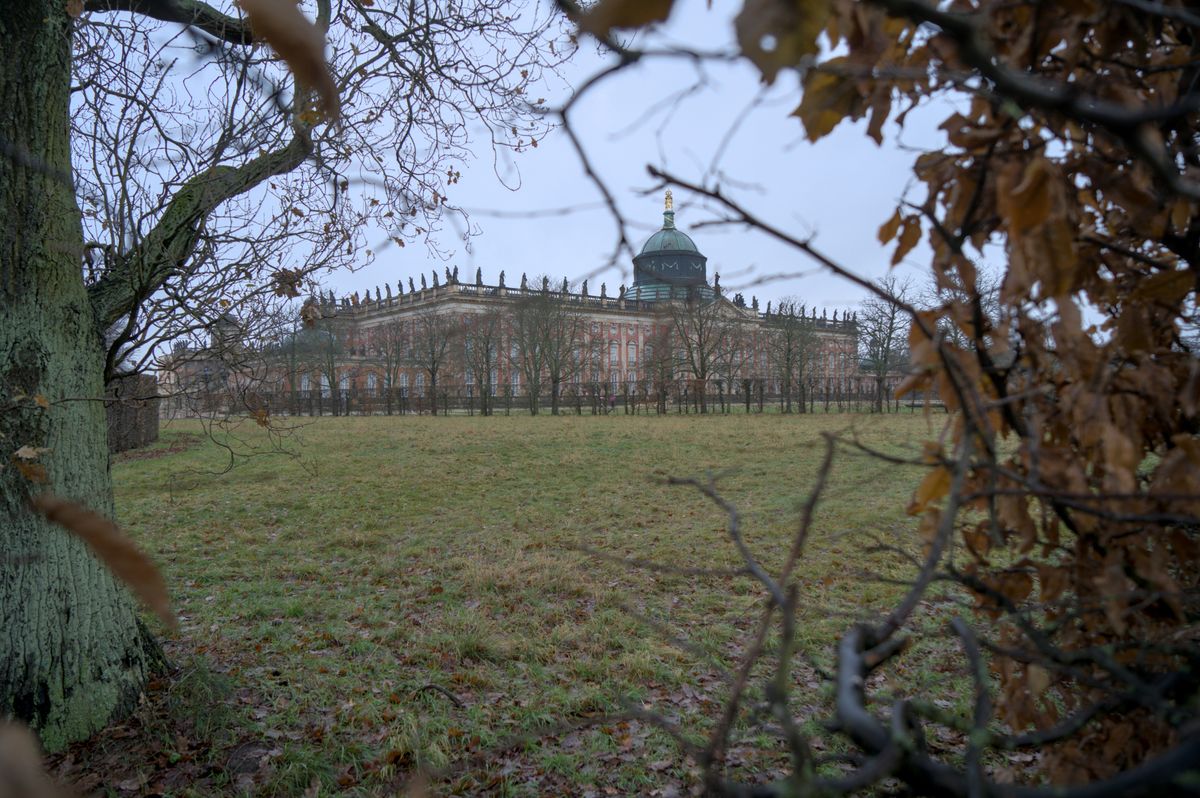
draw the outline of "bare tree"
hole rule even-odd
[[[874,381],[874,407],[876,412],[883,412],[887,396],[887,382],[889,377],[894,377],[906,366],[908,345],[907,336],[910,319],[904,308],[911,300],[912,289],[908,281],[902,281],[891,274],[877,281],[878,292],[864,301],[858,312],[858,322],[860,366]]]
[[[423,371],[428,377],[427,390],[431,415],[437,415],[439,396],[439,383],[448,372],[455,353],[454,348],[460,337],[461,331],[456,318],[429,307],[416,312],[412,319],[412,364]]]
[[[778,380],[786,413],[793,413],[793,401],[797,398],[800,412],[805,412],[805,386],[816,350],[816,336],[811,322],[805,315],[805,310],[794,297],[787,297],[780,301],[778,309],[764,320],[766,343],[773,371],[773,377]],[[799,389],[799,397],[794,393]]]
[[[973,266],[964,271],[970,279],[969,285],[958,272],[940,277],[931,274],[918,297],[909,283],[902,284],[906,291],[905,300],[935,311],[938,315],[937,326],[940,332],[950,343],[961,348],[969,347],[972,341],[967,332],[974,327],[990,332],[998,327],[1003,311],[1000,300],[1001,276],[984,267]],[[877,301],[887,301],[876,296]]]
[[[694,397],[700,413],[708,413],[707,384],[719,369],[721,353],[729,351],[736,341],[743,321],[742,312],[720,297],[707,297],[697,290],[689,290],[686,297],[665,302],[663,310],[665,321],[671,328],[673,341],[680,360],[678,369],[690,375]]]
[[[644,342],[641,358],[641,368],[650,390],[655,396],[657,413],[665,414],[667,410],[667,399],[675,383],[677,362],[673,328],[666,324],[655,324],[650,335]]]
[[[548,372],[550,360],[550,348],[549,331],[557,312],[555,299],[547,289],[525,294],[513,304],[510,316],[510,349],[508,358],[510,367],[518,372],[524,380],[531,415],[537,415],[540,409],[540,399],[543,388],[543,380]],[[534,284],[545,283],[548,278],[534,279]]]
[[[369,333],[371,358],[382,374],[386,412],[390,415],[393,411],[401,374],[411,362],[412,338],[405,326],[405,322],[394,321],[372,328]]]
[[[734,395],[740,381],[751,375],[755,366],[755,333],[752,325],[744,322],[729,323],[727,333],[714,353],[714,367],[713,374],[716,379],[721,412],[730,412]]]
[[[592,350],[600,344],[588,334],[588,320],[579,307],[567,302],[565,292],[563,297],[550,297],[543,307],[544,341],[544,359],[547,377],[550,382],[552,415],[560,414],[561,395],[564,387],[581,374],[592,359]]]
[[[482,312],[472,314],[465,325],[463,332],[464,360],[465,367],[473,377],[474,384],[479,393],[479,407],[482,415],[492,415],[498,368],[501,360],[506,316],[501,309],[490,308]]]

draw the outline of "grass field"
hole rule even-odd
[[[694,769],[669,739],[643,722],[624,720],[568,731],[562,725],[629,706],[662,713],[698,736],[711,726],[726,693],[722,670],[734,664],[764,598],[759,585],[742,576],[688,576],[633,567],[578,551],[582,548],[684,568],[731,568],[740,565],[718,508],[691,488],[665,485],[661,477],[720,474],[719,489],[743,511],[746,539],[768,566],[782,560],[822,452],[821,433],[849,430],[878,449],[909,454],[938,430],[920,416],[815,416],[652,417],[326,418],[300,428],[285,444],[299,456],[262,455],[222,474],[227,454],[186,423],[167,427],[157,449],[122,459],[114,468],[119,520],[163,568],[183,629],[166,646],[180,672],[156,683],[147,709],[124,728],[73,753],[59,771],[82,768],[85,786],[163,794],[370,795],[395,793],[418,766],[443,769],[433,793],[683,795],[696,786]],[[920,550],[904,509],[920,472],[847,453],[839,454],[799,574],[803,652],[821,665],[831,662],[830,645],[847,625],[890,604],[902,588],[863,577],[864,571],[901,578],[910,571],[893,556],[865,553],[875,538]],[[727,765],[745,778],[770,779],[783,762],[780,746],[747,720],[740,725]],[[810,668],[796,668],[796,712],[814,729],[829,700]],[[941,678],[937,645],[899,667],[909,691]],[[251,425],[236,434],[259,446],[264,436]],[[938,628],[937,613],[927,609],[915,622]],[[142,754],[129,756],[123,738],[138,739]],[[665,639],[666,630],[689,643],[684,649]]]

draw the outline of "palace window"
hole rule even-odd
[[[616,341],[611,341],[609,348],[609,357],[610,365],[616,365],[619,361],[619,343]]]
[[[310,390],[310,378],[308,374],[303,374],[300,378],[300,386],[299,390],[306,392]]]
[[[399,384],[400,394],[403,398],[408,396],[409,380],[409,376],[407,372],[402,372],[399,377]]]
[[[638,348],[636,342],[630,341],[627,345],[627,352],[626,365],[632,365],[637,363],[637,354]]]
[[[350,386],[350,379],[349,375],[343,375],[339,381],[339,387],[340,391],[345,392],[349,390]]]
[[[377,395],[378,388],[377,377],[375,373],[368,373],[366,382],[367,390],[370,395]]]
[[[422,371],[416,374],[415,383],[415,388],[419,395],[423,395],[425,391],[425,375]]]
[[[465,374],[465,385],[467,398],[470,398],[474,396],[474,373],[468,370]]]

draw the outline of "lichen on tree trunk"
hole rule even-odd
[[[71,179],[69,131],[71,24],[63,0],[0,0],[0,197],[0,436],[4,465],[0,472],[0,712],[30,723],[51,751],[86,737],[135,705],[155,656],[130,597],[80,541],[31,513],[26,498],[37,491],[51,491],[110,516],[113,510],[103,405],[103,352],[101,332],[81,277],[82,230]],[[37,461],[47,471],[44,485],[12,465],[13,452],[23,445],[48,450]]]

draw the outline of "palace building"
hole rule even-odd
[[[598,292],[541,277],[508,285],[503,270],[495,284],[485,284],[478,270],[472,283],[459,279],[457,268],[403,282],[340,298],[331,293],[310,297],[303,313],[313,327],[258,355],[272,364],[260,393],[275,394],[269,401],[272,412],[383,412],[424,410],[436,401],[441,408],[486,407],[489,395],[524,408],[531,398],[547,408],[554,397],[570,408],[597,401],[654,402],[712,402],[714,407],[787,395],[802,403],[861,393],[857,369],[857,324],[852,314],[831,317],[803,307],[760,310],[756,298],[747,305],[741,295],[727,296],[692,238],[678,228],[668,190],[661,229],[650,236],[633,260],[633,283],[610,294],[604,283]],[[553,347],[544,337],[533,343],[525,318],[530,304],[541,302],[575,351],[555,360],[552,350],[544,367],[525,350],[534,346]],[[196,374],[214,370],[201,355],[185,368],[165,368],[166,379],[186,393]],[[476,339],[475,332],[484,318],[494,319],[488,336]],[[479,366],[481,345],[495,349],[482,371]],[[797,345],[787,349],[776,340],[790,334]],[[228,339],[227,323],[219,334]]]

